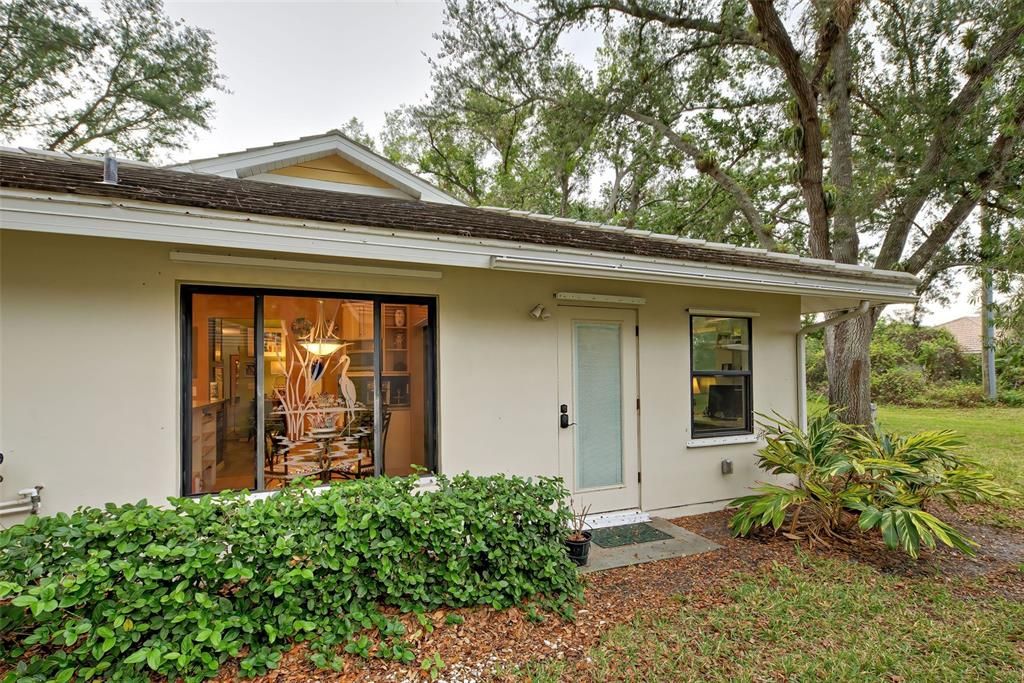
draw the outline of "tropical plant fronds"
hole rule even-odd
[[[755,489],[755,493],[732,501],[737,510],[729,525],[735,536],[747,535],[756,528],[769,527],[776,531],[783,530],[787,537],[821,543],[850,538],[859,531],[879,530],[887,547],[899,549],[916,558],[923,548],[934,549],[939,543],[972,555],[977,544],[963,533],[924,510],[927,503],[937,500],[951,507],[962,502],[979,502],[1010,498],[1019,494],[996,483],[977,461],[963,453],[963,439],[951,430],[929,431],[911,435],[876,434],[841,422],[831,409],[811,416],[806,430],[779,416],[767,417],[763,424],[768,442],[758,455],[760,467],[774,475],[796,477],[793,485],[763,484]]]

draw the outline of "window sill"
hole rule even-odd
[[[688,440],[686,444],[686,448],[696,448],[737,444],[755,443],[759,441],[759,437],[755,434],[742,434],[738,435],[692,439]]]

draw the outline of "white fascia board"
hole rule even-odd
[[[188,245],[427,264],[496,269],[603,279],[690,285],[699,287],[823,297],[856,297],[878,303],[909,303],[917,300],[912,289],[901,285],[760,270],[715,264],[697,263],[456,236],[374,228],[364,226],[283,218],[127,200],[46,193],[0,188],[0,228],[52,233],[118,238]]]
[[[836,295],[847,297],[856,295],[880,303],[914,303],[917,299],[912,291],[904,287],[873,283],[854,284],[849,281],[795,273],[791,274],[770,272],[726,266],[627,258],[602,258],[583,256],[576,257],[568,250],[555,250],[564,253],[563,257],[521,255],[495,256],[491,267],[502,270],[642,282],[683,284],[701,287],[750,291],[764,291],[800,295],[815,295],[821,297]]]

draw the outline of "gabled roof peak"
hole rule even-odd
[[[248,179],[279,184],[368,195],[420,200],[435,203],[462,205],[462,202],[336,129],[332,129],[323,133],[193,160],[167,167],[174,170]],[[327,165],[310,162],[338,157],[342,162]]]

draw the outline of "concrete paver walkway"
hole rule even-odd
[[[583,573],[587,573],[711,551],[721,547],[708,540],[661,518],[652,518],[649,525],[669,535],[671,539],[606,548],[591,543],[588,565],[579,569]]]

